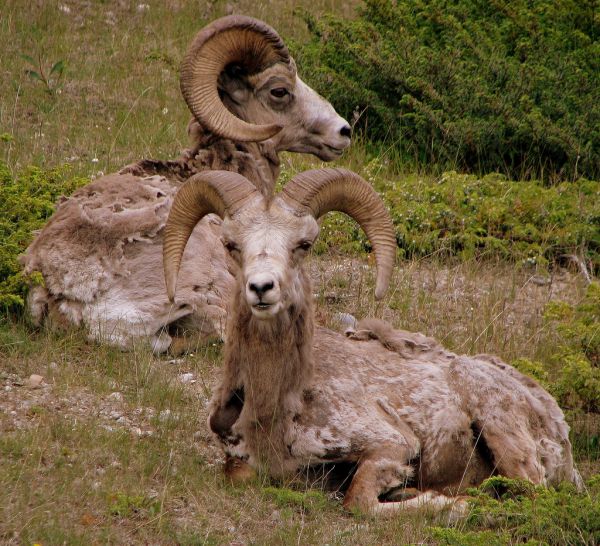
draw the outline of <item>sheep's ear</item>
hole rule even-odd
[[[224,138],[240,141],[261,141],[270,138],[283,128],[277,124],[257,125],[248,123],[232,114],[223,104],[219,96],[218,80],[228,66],[237,65],[241,67],[249,74],[258,73],[278,62],[289,64],[289,53],[284,43],[274,29],[262,22],[249,17],[239,16],[228,16],[215,21],[200,31],[194,39],[183,60],[181,67],[181,90],[188,106],[203,127]]]
[[[207,214],[214,213],[223,218],[225,214],[233,215],[252,197],[260,194],[249,180],[239,174],[227,171],[205,171],[190,178],[177,193],[170,211],[165,228],[163,247],[163,265],[167,294],[170,301],[174,301],[178,274],[186,245],[195,227]]]
[[[316,219],[333,210],[344,212],[356,220],[369,238],[374,250],[377,266],[377,279],[375,297],[380,300],[385,294],[391,278],[397,247],[394,227],[390,216],[379,196],[367,182],[356,174],[348,170],[327,168],[307,171],[295,176],[284,188],[281,195],[288,204],[300,212],[310,212]]]
[[[230,98],[236,105],[243,105],[247,103],[250,97],[251,90],[247,80],[247,73],[243,68],[238,65],[234,65],[228,68],[220,75],[218,85],[220,95],[223,94]]]

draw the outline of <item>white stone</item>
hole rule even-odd
[[[179,374],[179,378],[182,383],[195,383],[194,374],[192,373],[185,373],[180,375]]]
[[[41,375],[33,374],[29,377],[27,384],[28,387],[32,389],[40,388],[43,381],[43,377]]]

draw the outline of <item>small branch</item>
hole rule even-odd
[[[575,265],[576,264],[580,272],[584,278],[587,284],[592,284],[592,279],[585,262],[582,258],[574,254],[566,254],[562,256],[565,257],[572,261]]]

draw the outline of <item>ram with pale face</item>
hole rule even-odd
[[[193,115],[188,129],[194,146],[174,161],[143,160],[96,180],[76,192],[59,204],[55,213],[21,258],[26,273],[41,272],[45,285],[32,288],[28,303],[33,321],[61,328],[84,327],[90,338],[130,348],[136,342],[148,343],[157,351],[185,349],[187,333],[206,335],[222,335],[225,316],[225,302],[233,282],[227,256],[220,243],[221,221],[215,215],[204,220],[193,232],[181,276],[181,286],[175,306],[166,299],[161,267],[163,228],[172,203],[182,183],[198,172],[219,169],[240,173],[249,179],[263,196],[271,195],[279,170],[279,152],[286,151],[309,153],[327,161],[337,158],[350,143],[351,129],[327,101],[303,83],[283,41],[271,27],[250,17],[230,16],[211,23],[196,35],[181,65],[181,91]]]
[[[265,199],[246,178],[232,173],[214,172],[193,176],[177,195],[167,223],[164,250],[165,276],[169,297],[176,300],[177,272],[185,263],[184,248],[197,223],[210,212],[223,217],[222,242],[235,263],[236,287],[231,291],[223,374],[212,400],[209,423],[229,459],[224,469],[234,481],[249,474],[249,469],[265,468],[272,476],[293,476],[302,469],[319,464],[345,464],[355,468],[343,501],[346,507],[384,516],[426,505],[456,518],[465,513],[466,503],[458,495],[492,475],[526,479],[536,484],[554,485],[564,480],[583,485],[573,463],[568,424],[554,399],[537,383],[495,357],[456,355],[424,335],[397,330],[382,321],[367,321],[346,336],[314,325],[311,281],[302,264],[304,256],[318,235],[317,219],[330,210],[341,210],[356,219],[372,242],[378,269],[375,295],[382,298],[390,279],[396,248],[393,225],[380,199],[366,182],[353,173],[338,168],[305,172],[292,179],[277,197]]]

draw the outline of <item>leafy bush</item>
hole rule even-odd
[[[540,181],[513,182],[498,174],[479,177],[448,172],[438,179],[409,177],[393,180],[386,179],[377,174],[381,167],[379,160],[374,160],[364,169],[363,176],[372,182],[384,199],[392,215],[401,252],[406,257],[420,257],[436,253],[470,258],[476,256],[493,256],[544,268],[550,263],[561,259],[564,254],[580,253],[591,260],[595,267],[600,266],[600,183],[581,179],[576,182],[545,187]],[[353,251],[368,244],[361,231],[349,220],[340,216],[332,216],[323,223],[321,241],[315,250],[321,251],[330,244],[337,249]]]
[[[30,167],[14,177],[6,165],[0,161],[0,239],[2,243],[0,247],[0,309],[4,311],[20,309],[23,305],[28,282],[42,282],[41,278],[25,279],[18,261],[18,257],[32,240],[34,230],[40,229],[53,212],[55,204],[60,196],[69,194],[88,181],[84,179],[68,177],[68,167],[61,167],[45,170],[34,167]]]
[[[551,352],[547,362],[537,362],[526,359],[519,359],[511,363],[521,372],[534,378],[556,398],[561,407],[574,415],[584,412],[600,413],[600,283],[594,282],[589,285],[582,301],[575,306],[564,302],[552,301],[547,304],[544,314],[546,326],[553,329],[557,335],[555,347]]]
[[[549,386],[563,408],[600,413],[600,284],[596,282],[588,286],[584,299],[577,305],[570,305],[563,302],[550,302],[546,308],[545,317],[547,323],[554,326],[559,336],[556,353],[552,356],[553,364],[559,368],[559,374],[554,383]]]
[[[303,13],[313,38],[307,45],[297,47],[297,55],[307,80],[329,98],[342,115],[355,119],[368,137],[396,148],[401,160],[412,165],[458,169],[481,173],[499,171],[515,178],[552,177],[575,179],[581,175],[596,179],[600,173],[600,61],[599,20],[592,0],[557,2],[550,0],[520,0],[508,3],[440,0],[366,0],[356,19],[348,20],[333,16],[319,18]]]
[[[562,545],[595,544],[600,534],[600,474],[587,481],[587,489],[585,493],[578,493],[572,484],[564,484],[556,489],[534,486],[528,482],[498,477],[489,478],[478,488],[470,491],[473,497],[470,516],[464,529],[449,530],[437,528],[432,529],[435,538],[443,544],[486,544],[516,543]],[[490,528],[498,530],[504,542],[495,541],[490,532]]]

